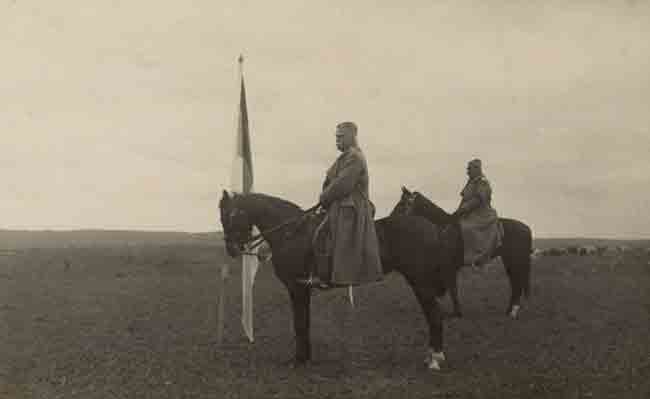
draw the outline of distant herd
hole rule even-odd
[[[535,248],[532,255],[534,258],[544,256],[564,256],[568,255],[589,256],[603,256],[623,254],[631,250],[631,247],[625,245],[609,246],[584,245],[584,246],[553,247],[544,249]],[[634,250],[643,252],[648,255],[650,255],[650,248],[645,249],[641,248],[637,248]]]

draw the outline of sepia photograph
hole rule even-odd
[[[263,398],[650,399],[650,0],[511,0],[307,1],[0,0],[0,180],[4,187],[0,202],[0,399]]]

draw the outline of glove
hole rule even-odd
[[[324,208],[322,204],[320,204],[317,208],[315,212],[316,215],[320,215],[326,213],[326,209]]]
[[[332,204],[329,202],[327,202],[323,200],[323,195],[319,196],[319,200],[320,208],[324,210],[325,212],[327,209]]]

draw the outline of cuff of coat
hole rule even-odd
[[[475,209],[479,207],[481,202],[480,201],[475,199],[468,202],[463,206],[459,208],[458,212],[463,214],[468,213]]]
[[[327,209],[329,207],[330,203],[330,201],[326,199],[323,195],[320,195],[319,198],[319,202],[323,208]]]

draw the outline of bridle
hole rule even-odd
[[[413,193],[409,193],[406,198],[406,199],[403,203],[402,207],[403,209],[402,214],[407,216],[412,215],[413,210],[415,203],[415,196],[418,194]]]
[[[277,225],[251,236],[249,232],[248,236],[242,240],[232,239],[229,238],[227,233],[224,230],[224,240],[226,243],[230,242],[236,244],[241,250],[242,248],[241,254],[258,255],[251,251],[253,250],[261,245],[265,240],[264,236],[277,231],[297,221],[303,222],[309,215],[317,210],[322,205],[318,202],[317,204],[304,211],[298,216],[289,219]],[[247,215],[244,211],[235,207],[229,214],[229,225],[232,225],[232,219],[241,214]]]
[[[223,238],[226,244],[235,244],[240,250],[244,250],[245,246],[253,240],[250,233],[251,228],[250,224],[247,229],[247,233],[243,239],[239,239],[242,234],[238,231],[236,235],[234,234],[228,234],[225,228]],[[232,226],[234,224],[233,222],[236,217],[247,216],[245,211],[237,208],[233,208],[228,215],[228,226]],[[231,236],[235,235],[235,237]]]

